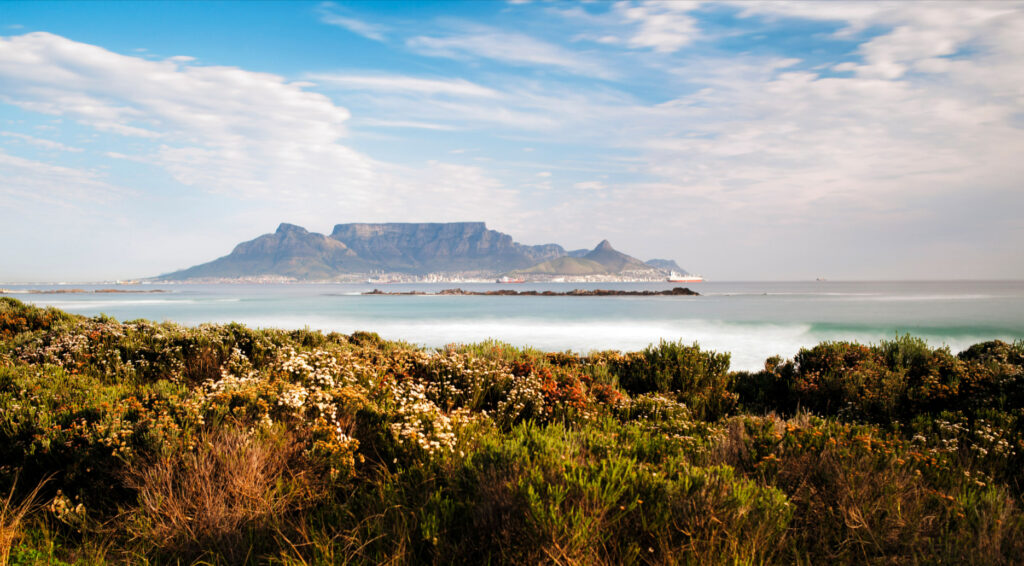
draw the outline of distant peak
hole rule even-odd
[[[281,223],[278,227],[276,231],[277,234],[285,234],[291,232],[307,233],[308,231],[304,228],[293,224],[285,223]]]
[[[607,239],[600,241],[600,243],[595,247],[594,251],[614,251],[614,249],[610,243]]]

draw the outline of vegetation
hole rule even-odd
[[[350,336],[299,330],[253,330],[237,324],[197,326],[79,317],[0,298],[0,495],[0,564],[186,564],[459,563],[644,564],[1012,564],[1024,562],[1024,343],[984,342],[956,355],[907,336],[870,346],[841,342],[820,344],[788,360],[772,357],[761,372],[729,372],[729,355],[667,341],[639,352],[545,353],[490,341],[427,351],[362,332]]]
[[[584,258],[566,257],[561,257],[556,259],[543,262],[528,268],[513,271],[513,273],[536,274],[579,275],[604,274],[612,272],[609,268],[599,262]]]

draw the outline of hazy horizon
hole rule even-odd
[[[525,244],[557,243],[568,249],[591,248],[603,239],[639,259],[665,258],[716,281],[1024,279],[1020,248],[1024,241],[1024,3],[1018,2],[422,2],[274,2],[238,3],[13,2],[0,13],[0,234],[9,244],[0,256],[0,282],[91,282],[149,277],[209,261],[287,221],[326,235],[336,223],[481,221]]]

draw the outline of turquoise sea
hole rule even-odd
[[[667,289],[681,284],[660,283],[440,284],[194,284],[120,286],[106,285],[3,285],[18,299],[39,305],[49,305],[84,315],[106,314],[123,321],[141,318],[195,325],[207,322],[240,322],[254,327],[311,328],[349,333],[356,330],[376,331],[383,337],[435,347],[454,342],[475,342],[490,338],[551,351],[608,349],[635,350],[662,339],[696,342],[709,349],[732,352],[733,369],[758,369],[769,355],[793,356],[801,348],[826,340],[853,340],[869,343],[907,333],[926,338],[932,346],[947,345],[955,352],[977,342],[996,338],[1009,341],[1024,339],[1024,281],[961,282],[828,282],[708,282],[683,284],[703,294],[697,297],[361,296],[362,292],[377,288],[388,291],[436,291],[453,287],[482,291],[508,288],[565,291],[576,289]],[[24,290],[56,288],[166,290],[155,294],[24,294]]]

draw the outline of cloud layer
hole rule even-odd
[[[929,277],[948,269],[950,250],[969,256],[956,259],[985,277],[1024,277],[1015,249],[1024,234],[1017,212],[1024,206],[1019,180],[1024,177],[1024,8],[1020,3],[651,2],[568,6],[528,4],[493,7],[492,17],[469,14],[410,20],[324,4],[312,11],[310,22],[380,51],[294,69],[289,76],[193,59],[194,53],[160,58],[126,54],[45,31],[0,38],[0,102],[34,121],[51,120],[64,137],[9,121],[0,133],[0,189],[9,208],[93,206],[140,196],[139,203],[179,190],[183,198],[232,208],[224,240],[257,234],[280,220],[304,222],[319,230],[342,220],[484,220],[529,242],[558,241],[574,248],[607,237],[631,254],[678,258],[685,267],[727,278],[781,278],[827,272],[838,276]]]

